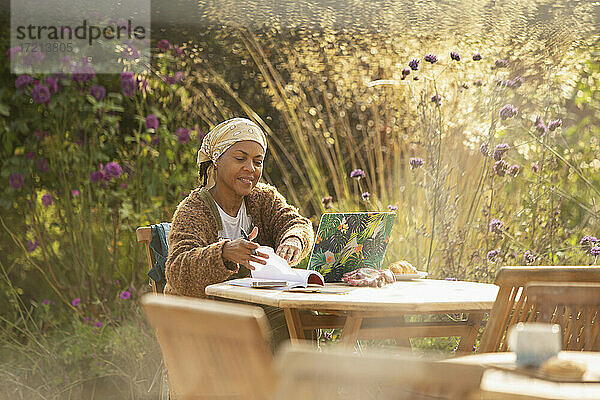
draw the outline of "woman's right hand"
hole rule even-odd
[[[258,228],[255,227],[249,235],[250,241],[241,238],[230,241],[224,245],[222,254],[224,259],[243,265],[251,270],[256,269],[248,262],[251,261],[265,265],[266,261],[269,257],[268,254],[256,251],[255,256],[253,253],[260,245],[252,241],[258,234]]]

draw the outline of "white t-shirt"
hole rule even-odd
[[[223,210],[215,200],[216,205],[221,217],[223,227],[224,228],[218,231],[218,239],[220,240],[226,238],[233,240],[242,237],[241,232],[242,227],[247,234],[250,234],[249,229],[251,225],[251,221],[246,211],[245,200],[243,200],[236,217],[232,217]]]

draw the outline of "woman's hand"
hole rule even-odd
[[[252,254],[260,245],[251,241],[258,236],[258,228],[255,227],[249,235],[250,241],[241,238],[227,242],[223,247],[222,255],[224,259],[243,265],[251,270],[256,269],[248,262],[251,261],[265,265],[266,261],[269,257],[268,254],[256,251],[256,254]]]
[[[290,266],[294,266],[298,263],[300,254],[302,249],[302,245],[299,238],[293,236],[287,238],[281,243],[277,249],[276,254],[284,258],[288,262]]]

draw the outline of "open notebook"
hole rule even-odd
[[[324,285],[324,278],[319,272],[310,270],[291,268],[286,260],[275,253],[272,247],[262,246],[256,250],[269,255],[266,265],[259,264],[251,261],[251,265],[256,269],[251,271],[251,278],[244,278],[227,281],[231,285],[250,287],[271,287],[285,290],[299,287],[306,288],[310,285]],[[266,284],[263,286],[257,286],[257,285]]]

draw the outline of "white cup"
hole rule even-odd
[[[560,352],[562,345],[561,329],[559,325],[555,324],[535,323],[518,323],[511,328],[508,334],[508,344],[510,349],[516,353],[517,358],[516,362],[518,367],[539,367],[543,362],[556,355]]]

